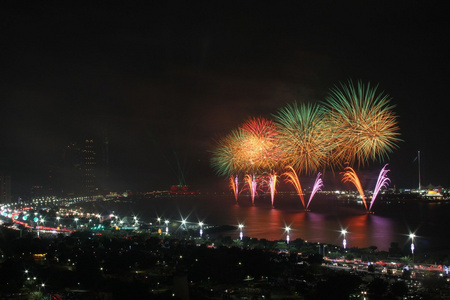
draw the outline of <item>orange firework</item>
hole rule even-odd
[[[278,177],[274,171],[273,173],[269,175],[269,185],[271,198],[272,208],[274,205],[274,199],[276,191],[277,177]]]
[[[230,184],[230,188],[231,188],[234,194],[236,202],[237,202],[238,198],[239,190],[238,175],[234,176],[230,176],[229,180]]]
[[[357,189],[361,197],[366,209],[367,212],[368,210],[368,209],[365,197],[364,192],[359,179],[356,173],[353,168],[349,167],[346,167],[342,173],[343,177],[342,181],[345,183],[349,182],[353,184]]]
[[[304,207],[306,208],[304,200],[304,197],[301,185],[297,174],[292,166],[288,166],[285,168],[290,170],[282,174],[283,176],[287,177],[285,180],[285,182],[292,184],[297,192],[299,196]]]
[[[241,149],[242,161],[244,162],[246,171],[253,172],[271,170],[279,163],[281,156],[281,151],[278,142],[278,131],[272,121],[264,118],[251,118],[238,128],[244,132],[244,138],[241,142]]]

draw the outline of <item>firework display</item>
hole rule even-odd
[[[256,177],[265,174],[273,174],[277,171],[288,169],[283,175],[288,183],[292,184],[299,194],[303,205],[306,209],[314,195],[324,185],[319,174],[307,206],[305,203],[298,176],[310,174],[328,169],[339,169],[347,165],[344,172],[344,182],[352,182],[360,193],[367,211],[372,207],[374,197],[368,209],[358,178],[351,166],[364,166],[373,161],[383,161],[388,159],[388,155],[398,148],[398,144],[401,140],[396,116],[389,95],[377,91],[377,87],[359,82],[355,85],[350,79],[347,84],[341,84],[330,89],[328,97],[321,104],[301,103],[295,102],[282,107],[273,115],[274,121],[261,117],[249,119],[225,136],[217,141],[215,148],[212,152],[211,165],[219,176],[230,176],[230,186],[234,193],[236,200],[239,193],[239,174],[246,174],[244,181],[250,190],[253,205],[256,191]],[[275,190],[276,178],[272,178],[273,183],[269,183],[272,202]],[[387,184],[387,177],[382,177],[380,188]]]

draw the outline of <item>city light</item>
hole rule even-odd
[[[416,236],[414,233],[410,233],[409,237],[411,238],[411,252],[413,256],[414,254],[415,247],[414,244],[414,239]]]
[[[202,230],[203,224],[203,222],[199,222],[199,225],[198,223],[200,230],[199,234],[200,232],[200,237],[202,237],[203,233],[203,228]]]
[[[244,226],[243,224],[239,224],[238,227],[240,231],[239,235],[241,242],[243,238],[243,230]]]
[[[346,249],[347,243],[346,238],[346,234],[348,233],[346,229],[342,229],[341,232],[341,233],[343,236],[343,248]]]
[[[286,243],[289,244],[290,240],[290,236],[289,234],[291,229],[288,225],[287,227],[286,225],[285,230],[287,234],[286,235]]]

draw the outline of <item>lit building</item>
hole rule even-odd
[[[82,186],[83,194],[88,195],[93,195],[98,191],[98,187],[96,185],[96,178],[95,174],[96,166],[96,153],[94,145],[94,139],[86,139],[81,150],[81,154],[82,163],[81,161],[82,181]]]
[[[10,176],[5,176],[7,175],[0,174],[0,203],[7,203],[11,202],[11,180]]]
[[[79,142],[72,142],[65,147],[63,154],[64,165],[62,169],[63,176],[62,181],[62,189],[64,195],[90,196],[105,193],[108,180],[108,139],[106,138],[99,143],[97,139],[91,138],[87,138]]]

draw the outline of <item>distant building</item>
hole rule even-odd
[[[63,156],[64,161],[63,172],[63,182],[62,187],[65,195],[76,195],[87,196],[105,193],[108,174],[108,141],[106,137],[100,144],[90,137],[80,142],[73,142],[66,146]]]
[[[88,195],[94,195],[98,190],[96,179],[96,164],[97,166],[96,159],[97,153],[95,147],[93,139],[86,139],[82,147],[81,152],[81,159],[82,159],[81,163],[82,181],[82,190],[83,194]]]
[[[7,203],[11,202],[11,180],[10,176],[0,174],[0,203]]]

